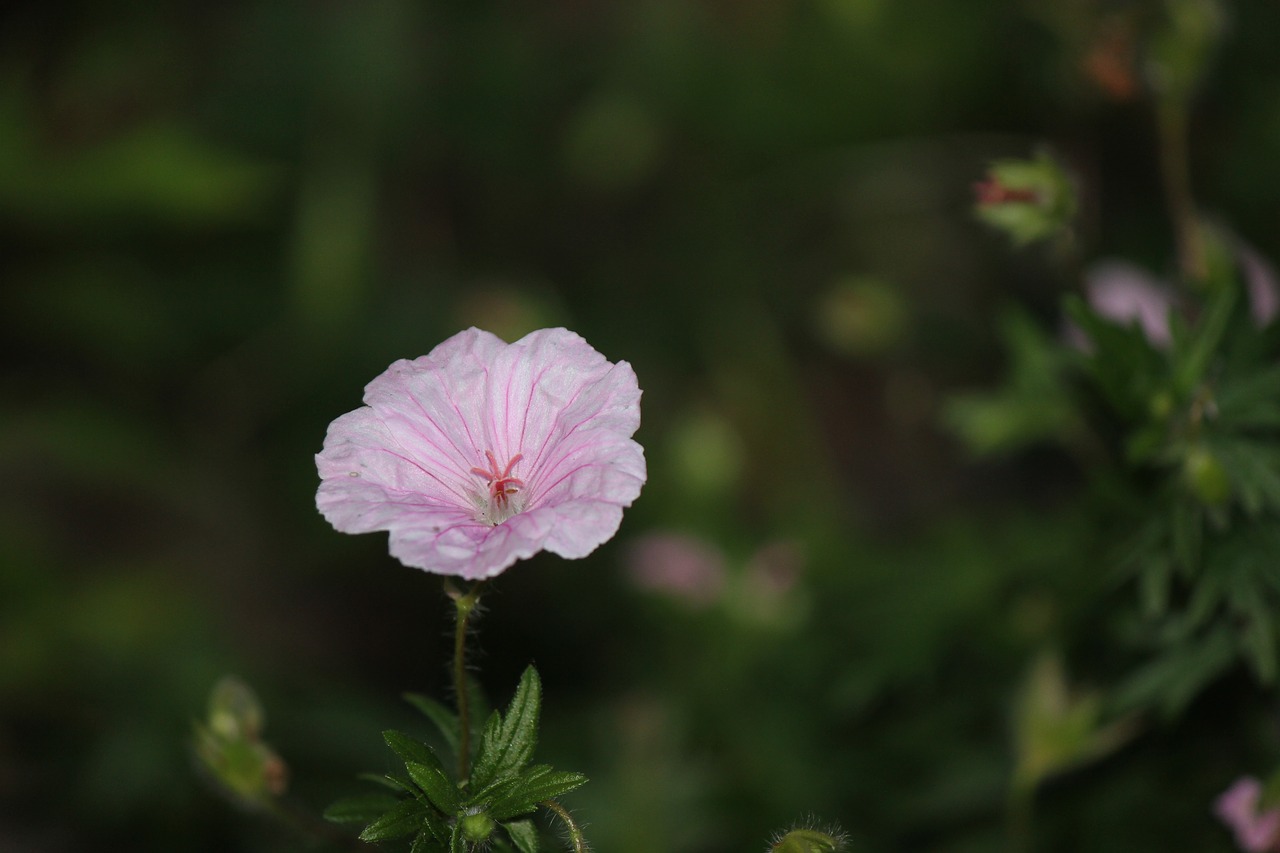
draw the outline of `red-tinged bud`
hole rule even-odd
[[[1005,232],[1019,245],[1047,238],[1069,234],[1075,211],[1075,199],[1071,183],[1062,167],[1050,156],[1042,153],[1032,160],[1004,160],[993,163],[985,177],[973,185],[978,217],[990,225]]]

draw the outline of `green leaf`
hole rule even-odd
[[[1183,644],[1142,668],[1121,685],[1115,694],[1114,703],[1116,710],[1123,711],[1156,705],[1168,719],[1173,719],[1211,681],[1229,667],[1235,658],[1235,641],[1231,631],[1223,626],[1202,638]]]
[[[520,853],[538,853],[538,831],[531,820],[514,820],[502,825]]]
[[[415,838],[410,849],[410,853],[442,853],[445,849],[437,840],[430,831],[423,829]]]
[[[525,670],[505,716],[494,713],[490,717],[481,741],[480,749],[471,778],[473,789],[483,788],[497,778],[517,771],[529,762],[536,746],[541,696],[541,684],[535,669],[531,666]]]
[[[356,778],[377,784],[394,791],[412,793],[414,789],[411,783],[402,777],[391,774],[361,773]]]
[[[1145,563],[1139,577],[1140,583],[1139,587],[1140,599],[1144,615],[1150,618],[1162,616],[1168,610],[1171,579],[1171,569],[1168,559],[1160,555],[1155,555]]]
[[[393,730],[388,730],[383,732],[384,739],[388,745],[407,765],[411,762],[423,765],[437,767],[443,770],[443,766],[433,750],[427,745],[401,732]]]
[[[359,835],[360,840],[367,842],[376,842],[404,837],[422,829],[428,814],[425,804],[416,798],[410,798],[401,801],[393,808],[369,824]]]
[[[429,800],[445,815],[452,816],[458,811],[459,803],[458,789],[446,775],[438,763],[426,764],[410,761],[405,765],[413,781],[426,795]]]
[[[404,698],[432,722],[436,726],[445,742],[456,756],[460,745],[459,723],[457,715],[438,702],[422,694],[405,694]]]
[[[400,803],[400,799],[388,794],[373,793],[340,799],[328,807],[322,815],[325,819],[335,823],[368,825],[385,813],[395,808]]]
[[[1280,385],[1280,365],[1259,371],[1240,379],[1225,383],[1218,391],[1215,398],[1218,423],[1230,429],[1239,430],[1273,429],[1280,426],[1280,403],[1275,398]]]
[[[539,765],[525,770],[518,775],[502,778],[471,798],[471,804],[482,806],[494,819],[501,821],[533,812],[539,803],[566,793],[584,784],[588,780],[583,774],[569,771],[557,771],[547,765]]]
[[[1189,396],[1196,385],[1202,381],[1211,361],[1218,349],[1235,306],[1236,292],[1235,288],[1221,288],[1213,294],[1201,316],[1194,334],[1183,352],[1175,354],[1175,378],[1180,392],[1185,396]],[[1175,351],[1182,348],[1176,346],[1178,342],[1175,337]]]

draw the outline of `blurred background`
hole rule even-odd
[[[1014,303],[1054,330],[1058,297],[1078,284],[1049,249],[1012,247],[972,217],[973,187],[993,158],[1029,156],[1045,143],[1073,170],[1082,196],[1078,233],[1084,259],[1121,255],[1164,275],[1174,252],[1134,45],[1153,4],[1075,0],[665,0],[480,3],[452,0],[219,3],[19,2],[0,15],[0,791],[0,849],[16,853],[102,850],[283,851],[323,848],[227,801],[198,773],[189,742],[215,680],[233,672],[255,686],[267,709],[266,737],[290,766],[290,799],[318,813],[334,798],[366,789],[356,774],[392,767],[381,730],[427,731],[400,693],[448,694],[450,608],[437,579],[391,560],[384,535],[340,536],[314,510],[315,462],[329,420],[359,405],[363,385],[396,358],[417,356],[473,323],[511,340],[535,328],[564,324],[639,374],[650,481],[615,539],[581,562],[541,556],[507,571],[487,598],[476,661],[482,686],[502,704],[530,661],[545,679],[543,759],[592,778],[566,799],[601,852],[751,851],[807,815],[842,824],[855,851],[1005,850],[1009,779],[1021,757],[1012,719],[1027,671],[1046,649],[1068,649],[1072,674],[1106,680],[1110,651],[1094,633],[1116,588],[1096,556],[1097,509],[1081,496],[1082,471],[1061,453],[1038,448],[998,461],[975,461],[942,425],[949,396],[994,384],[1002,369],[997,318]],[[1235,673],[1172,722],[1153,722],[1103,761],[1050,782],[1037,797],[1034,850],[1231,850],[1210,801],[1278,739],[1270,701]],[[1280,5],[1244,0],[1229,6],[1223,47],[1210,64],[1193,122],[1193,174],[1199,200],[1266,256],[1280,254],[1280,69],[1273,63]]]

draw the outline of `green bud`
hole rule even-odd
[[[1205,506],[1218,506],[1224,504],[1231,497],[1231,483],[1221,463],[1210,451],[1203,447],[1197,445],[1189,451],[1183,462],[1183,478],[1193,493]]]
[[[817,331],[824,341],[835,350],[854,356],[881,354],[899,344],[908,330],[909,320],[907,307],[899,292],[889,283],[872,277],[848,276],[837,281],[818,302],[814,314]]]
[[[1147,73],[1153,89],[1169,101],[1176,104],[1189,101],[1207,69],[1211,55],[1221,38],[1225,26],[1224,14],[1218,0],[1166,0],[1164,25],[1152,35],[1147,54]]]
[[[833,853],[841,848],[843,839],[840,835],[813,829],[806,829],[802,828],[789,831],[773,844],[770,849],[770,853]]]
[[[256,740],[221,737],[211,729],[196,725],[195,749],[197,757],[218,783],[237,799],[249,805],[260,803],[283,793],[287,785],[288,771],[286,764],[270,747]]]
[[[197,758],[223,788],[237,799],[250,806],[257,805],[283,793],[287,784],[288,770],[285,763],[261,738],[265,717],[261,704],[251,689],[237,678],[229,676],[220,680],[211,691],[207,721],[195,725],[194,747]]]
[[[250,687],[235,676],[224,676],[214,687],[209,698],[209,728],[222,737],[231,738],[256,738],[260,736],[265,722],[265,715],[260,702]]]
[[[1167,391],[1160,391],[1152,396],[1149,402],[1149,411],[1153,420],[1164,422],[1173,414],[1175,406],[1175,400],[1172,394]]]
[[[1106,723],[1103,718],[1103,697],[1096,692],[1078,689],[1069,684],[1061,658],[1054,651],[1046,651],[1036,658],[1029,670],[1018,697],[1014,717],[1014,744],[1017,761],[1012,782],[1015,791],[1021,794],[1029,793],[1051,776],[1088,763],[1111,753],[1133,735],[1136,723],[1129,717]]]
[[[1076,210],[1076,201],[1072,183],[1063,167],[1048,154],[1042,152],[1033,160],[1003,160],[994,162],[990,167],[986,178],[974,185],[977,201],[976,215],[990,226],[1005,232],[1018,245],[1069,233]]]
[[[461,826],[462,834],[467,841],[474,842],[484,841],[491,835],[496,826],[496,822],[484,812],[466,815],[461,818]]]

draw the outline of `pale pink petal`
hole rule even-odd
[[[539,330],[512,344],[473,328],[446,340],[423,358],[397,361],[366,387],[365,407],[336,419],[316,460],[322,482],[317,494],[318,509],[338,529],[345,532],[389,531],[391,553],[403,563],[435,572],[473,578],[490,577],[543,549],[571,558],[585,556],[617,532],[622,512],[638,495],[647,475],[642,449],[630,437],[639,426],[639,387],[634,373],[626,362],[611,363],[576,334],[564,329]]]
[[[1137,323],[1150,343],[1158,347],[1167,347],[1172,341],[1168,315],[1176,303],[1172,292],[1139,267],[1122,261],[1108,261],[1097,264],[1088,272],[1085,288],[1089,304],[1100,316],[1122,325]]]
[[[1280,807],[1259,811],[1262,789],[1261,783],[1253,777],[1242,777],[1215,800],[1214,813],[1233,831],[1237,846],[1246,853],[1264,853],[1275,850],[1280,838]]]

